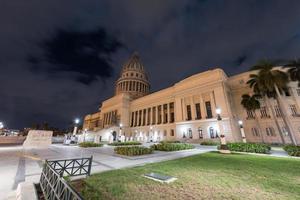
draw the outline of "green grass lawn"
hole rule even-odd
[[[144,166],[110,171],[93,175],[82,182],[73,183],[77,188],[81,188],[81,192],[86,199],[120,199],[124,200],[157,199],[259,199],[300,199],[300,159],[277,158],[262,156],[246,155],[238,154],[224,155],[217,153],[207,153],[199,155],[160,163],[148,164]],[[173,176],[179,178],[175,182],[168,184],[158,182],[144,178],[142,175],[151,172],[155,172]]]

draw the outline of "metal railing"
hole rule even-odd
[[[73,188],[64,178],[63,175],[71,176],[86,175],[90,175],[92,162],[92,157],[88,158],[71,159],[63,160],[52,160],[50,161],[46,160],[45,164],[42,171],[40,179],[40,186],[42,190],[45,199],[54,200],[83,200],[83,197],[77,192]]]

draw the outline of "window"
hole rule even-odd
[[[201,127],[198,128],[199,139],[202,139],[203,137],[203,131]]]
[[[284,89],[284,92],[285,96],[291,96],[288,88]]]
[[[215,131],[213,127],[210,127],[209,130],[209,134],[210,138],[218,138],[219,137],[217,131]]]
[[[158,120],[157,124],[161,124],[161,117],[162,113],[161,115],[162,107],[160,104],[158,107],[157,113],[158,111]]]
[[[300,96],[300,88],[296,89],[297,93],[298,96]]]
[[[260,108],[261,118],[267,118],[268,116],[267,111],[265,106],[264,106]]]
[[[187,112],[187,119],[185,120],[191,120],[192,119],[191,112],[191,106],[189,105],[186,106]]]
[[[267,127],[266,130],[266,135],[269,136],[275,136],[275,132],[273,128],[274,127]]]
[[[134,112],[132,112],[131,117],[131,128],[133,126],[134,120]]]
[[[169,135],[174,136],[175,136],[174,131],[174,129],[171,129],[171,134]]]
[[[173,102],[169,104],[170,110],[170,123],[173,123],[175,121],[174,108],[174,103]]]
[[[139,113],[139,121],[138,126],[141,126],[142,120],[142,110],[140,110]]]
[[[135,114],[135,119],[134,126],[137,126],[137,123],[138,119],[137,121],[138,111],[136,111]]]
[[[276,117],[282,117],[282,113],[278,105],[275,105],[274,108],[275,109],[275,113]]]
[[[213,117],[212,114],[212,110],[210,101],[206,101],[208,102],[205,102],[207,117],[208,118],[212,118]]]
[[[201,119],[201,112],[200,103],[196,103],[195,105],[196,111],[196,119]]]
[[[192,133],[192,129],[190,127],[188,130],[188,136],[191,140],[193,138]]]
[[[152,110],[152,125],[156,123],[156,107],[153,107]]]
[[[168,109],[167,106],[168,108],[168,104],[164,104],[163,107],[163,113],[164,119],[164,123],[167,123],[168,121],[168,111],[167,113]]]
[[[165,129],[164,131],[164,135],[166,138],[167,134],[167,131]]]
[[[259,132],[257,128],[255,127],[251,128],[251,129],[253,136],[257,137],[258,135],[259,137]]]
[[[294,103],[293,105],[289,105],[290,107],[291,113],[292,111],[292,116],[297,116],[297,111],[296,106]]]
[[[246,110],[247,115],[247,119],[254,119],[255,117],[254,111],[250,110]]]
[[[150,125],[151,112],[151,108],[148,108],[147,119],[147,125]]]

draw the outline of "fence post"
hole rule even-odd
[[[90,157],[90,160],[88,170],[88,176],[90,176],[91,170],[92,165],[93,155]]]

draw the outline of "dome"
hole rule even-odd
[[[137,52],[135,52],[130,58],[123,66],[120,76],[116,83],[116,94],[125,93],[126,93],[130,94],[133,99],[138,98],[145,95],[149,93],[150,89],[150,86],[146,72],[143,65]]]

